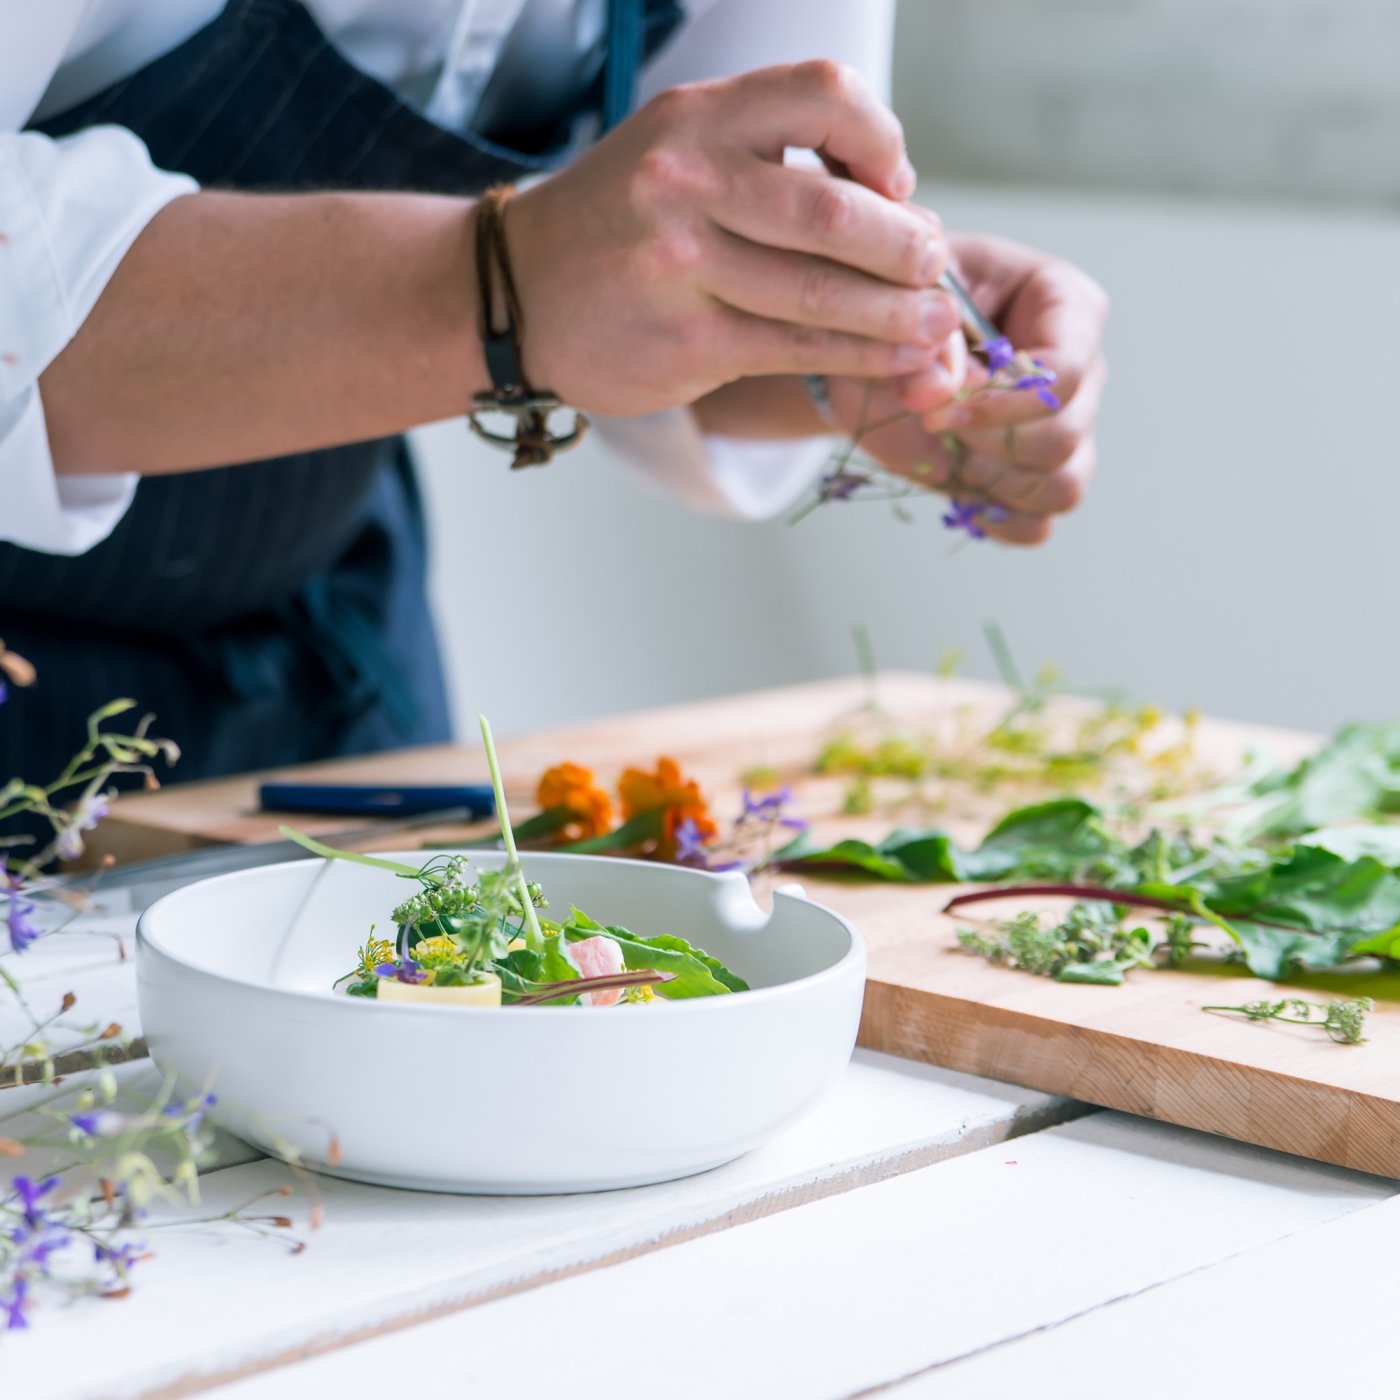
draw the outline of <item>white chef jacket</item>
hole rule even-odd
[[[107,536],[129,505],[137,480],[131,476],[55,474],[48,444],[38,377],[75,334],[133,241],[165,203],[197,188],[187,175],[155,169],[138,137],[120,127],[98,127],[58,140],[20,130],[28,120],[65,110],[175,47],[219,13],[223,0],[43,0],[0,4],[0,539],[52,553],[81,553]],[[459,129],[467,127],[505,38],[528,0],[306,0],[322,28],[354,64],[413,98],[436,122]],[[685,25],[641,78],[641,100],[676,83],[816,57],[836,57],[860,71],[882,96],[888,93],[894,0],[689,0]],[[814,476],[828,448],[825,443],[746,442],[702,435],[690,410],[678,409],[637,418],[604,420],[597,425],[640,479],[701,509],[753,519],[783,511]],[[600,22],[601,0],[579,0],[578,25]]]

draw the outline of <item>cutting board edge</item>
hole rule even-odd
[[[1400,1180],[1400,1100],[1255,1069],[1248,1065],[1099,1029],[1092,1030],[1030,1014],[873,979],[868,980],[857,1043],[862,1047],[1231,1138],[1244,1143],[1393,1180]],[[1276,1129],[1295,1113],[1294,1123],[1331,1118],[1333,1127],[1302,1146]],[[1241,1092],[1266,1088],[1275,1098],[1269,1109],[1252,1113]],[[1058,1056],[1035,1057],[1035,1043],[1054,1044]],[[917,1015],[902,1015],[899,1002],[918,1002]],[[1064,1045],[1077,1042],[1081,1053],[1065,1057]],[[1172,1099],[1169,1111],[1162,1106],[1163,1094]]]

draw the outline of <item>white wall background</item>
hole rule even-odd
[[[969,650],[974,674],[991,674],[979,627],[996,618],[1027,665],[1056,660],[1082,685],[1123,684],[1140,696],[1238,717],[1325,729],[1347,718],[1400,715],[1400,558],[1400,409],[1386,336],[1400,318],[1400,224],[1363,191],[1354,196],[1373,208],[1199,200],[926,181],[921,193],[953,226],[991,229],[1060,252],[1090,267],[1114,295],[1100,478],[1088,502],[1045,549],[1026,553],[987,546],[951,547],[930,501],[914,526],[898,524],[879,504],[828,507],[798,526],[711,521],[641,495],[592,447],[539,472],[514,474],[452,423],[419,436],[436,523],[435,586],[461,723],[482,707],[507,730],[853,669],[850,624],[867,623],[883,665],[926,666],[949,644]],[[1200,45],[1164,43],[1182,16],[1309,15],[1350,12],[1362,50],[1374,48],[1395,5],[1353,0],[1062,0],[907,2],[902,13],[906,80],[912,40],[936,11],[983,36],[969,49],[989,65],[985,28],[1001,18],[1031,47],[1039,34],[1028,15],[1064,14],[1122,25],[1135,13],[1162,41],[1156,63],[1190,73],[1205,60]],[[1205,127],[1158,128],[1160,168],[1190,170],[1216,154]],[[1100,78],[1119,98],[1097,120],[1120,120],[1125,145],[1139,140],[1134,93],[1168,89],[1131,83],[1100,54]],[[909,80],[896,93],[917,153],[950,117],[917,102]],[[1259,173],[1255,144],[1242,139],[1231,158],[1242,188]],[[1326,86],[1330,51],[1320,45],[1307,93]],[[1301,65],[1275,65],[1277,108]],[[979,99],[971,125],[986,130],[987,101]],[[1391,146],[1383,179],[1400,170]]]
[[[917,164],[950,177],[1298,199],[1357,200],[1394,207],[1400,192],[1400,4],[1395,0],[902,0],[895,63],[896,98]]]

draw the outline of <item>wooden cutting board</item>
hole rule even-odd
[[[849,916],[865,935],[872,956],[860,1040],[867,1046],[1386,1176],[1400,1177],[1400,974],[1317,973],[1278,988],[1277,995],[1373,995],[1379,1001],[1365,1046],[1336,1046],[1316,1030],[1211,1015],[1200,1007],[1269,997],[1274,987],[1233,967],[1202,959],[1187,971],[1135,972],[1121,988],[1065,985],[989,964],[957,948],[958,921],[938,912],[955,889],[803,878],[809,893]],[[739,775],[758,764],[778,771],[798,789],[797,811],[815,822],[817,835],[881,836],[901,820],[945,825],[966,842],[976,841],[997,814],[1023,799],[1012,791],[971,798],[933,817],[911,812],[856,818],[839,815],[844,781],[811,775],[811,762],[823,738],[868,697],[864,681],[840,680],[652,711],[502,741],[502,760],[517,819],[531,810],[534,782],[545,766],[566,759],[586,764],[610,781],[622,767],[668,753],[699,778],[721,820],[737,810]],[[221,842],[271,839],[279,819],[256,812],[257,775],[122,799],[99,831],[105,850],[126,860]],[[325,780],[423,782],[484,779],[480,750],[445,745],[285,771],[277,776],[317,776]],[[987,715],[1007,706],[1006,690],[978,683],[890,673],[878,681],[882,708],[906,719]],[[1201,725],[1199,748],[1223,773],[1251,746],[1292,759],[1318,742],[1306,735],[1208,720]],[[468,827],[415,832],[408,844],[459,837]],[[299,825],[321,833],[344,825],[343,819],[304,820]]]

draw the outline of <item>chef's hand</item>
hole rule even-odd
[[[507,211],[506,236],[523,304],[523,360],[530,379],[578,407],[615,415],[638,414],[692,401],[737,378],[809,372],[883,378],[919,371],[931,364],[960,319],[948,295],[933,288],[950,257],[939,223],[901,203],[915,186],[898,121],[848,68],[818,60],[673,88],[653,100],[569,168],[514,198]],[[813,148],[849,179],[782,163],[786,146]]]
[[[987,524],[988,533],[1013,544],[1036,544],[1050,536],[1053,517],[1073,509],[1080,502],[1094,469],[1096,417],[1107,373],[1101,342],[1109,302],[1103,289],[1082,271],[1067,262],[1002,239],[958,234],[950,239],[956,264],[975,301],[1018,348],[1043,361],[1058,376],[1054,388],[1062,407],[1050,410],[1032,390],[993,395],[966,404],[955,401],[964,366],[952,345],[929,370],[874,387],[867,410],[867,421],[877,423],[906,409],[914,413],[865,438],[862,447],[889,468],[933,488],[954,488],[961,498],[993,502],[1008,511],[1004,521]],[[830,382],[833,406],[845,424],[853,428],[860,416],[866,386],[855,380]],[[968,449],[953,481],[953,465],[941,439],[944,432],[952,432]],[[966,379],[969,389],[985,381],[985,371],[973,360]]]

